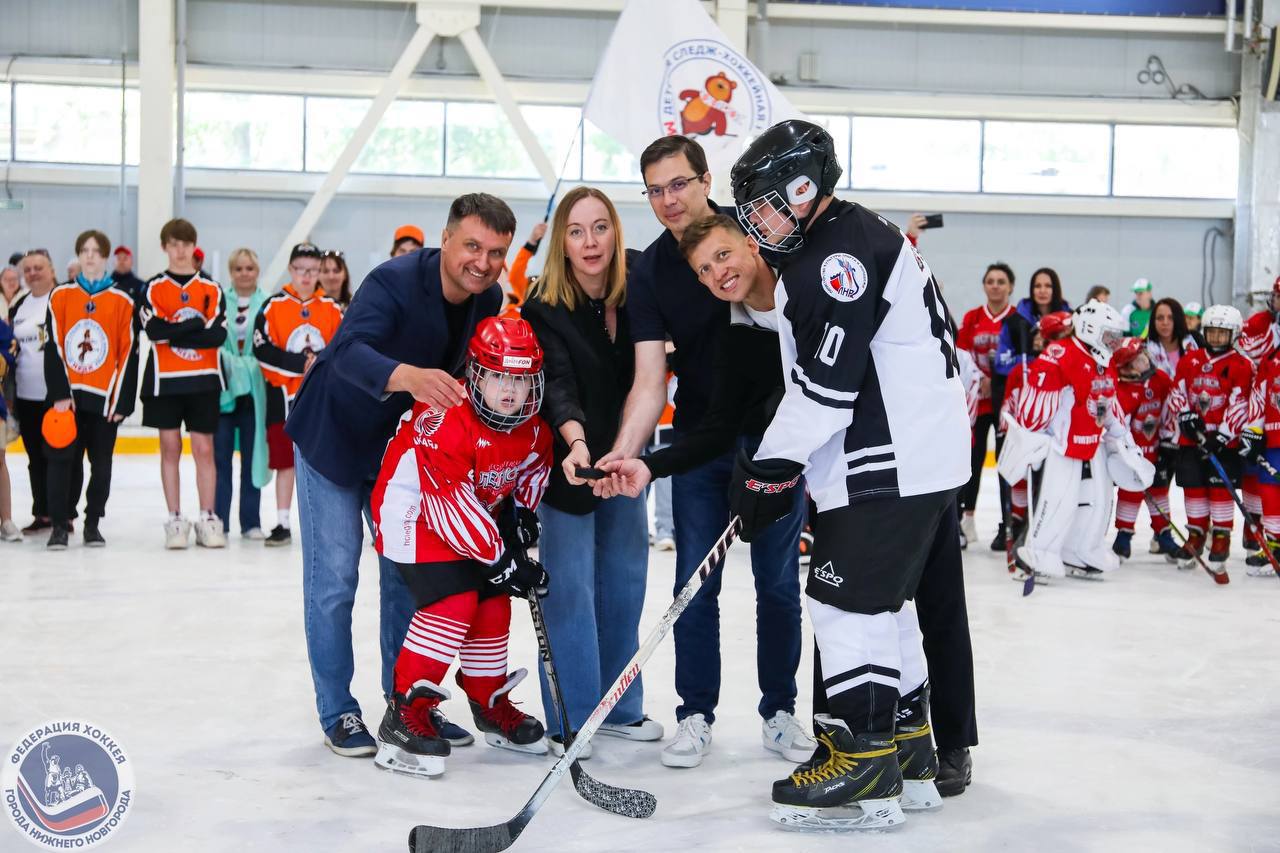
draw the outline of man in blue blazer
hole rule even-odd
[[[333,341],[320,352],[300,388],[285,428],[295,444],[298,502],[304,564],[303,584],[306,637],[318,711],[327,747],[341,756],[373,756],[377,748],[349,688],[354,671],[351,620],[363,542],[362,518],[384,449],[401,415],[417,400],[445,408],[461,403],[464,395],[457,379],[464,370],[467,343],[480,319],[497,314],[502,300],[499,278],[517,221],[507,204],[494,196],[479,193],[460,196],[452,203],[439,249],[422,249],[385,262],[370,272],[356,293]],[[392,670],[415,606],[393,563],[380,560],[382,686],[385,697],[393,691]],[[471,742],[471,734],[449,723],[445,734],[457,745]]]

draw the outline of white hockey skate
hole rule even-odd
[[[445,769],[445,759],[450,753],[450,744],[440,736],[433,723],[431,712],[443,700],[449,698],[449,691],[432,682],[424,679],[415,682],[406,695],[392,695],[377,734],[378,749],[374,762],[380,768],[402,775],[418,778],[427,778],[442,775]]]

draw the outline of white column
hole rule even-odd
[[[1236,304],[1244,304],[1251,294],[1269,293],[1280,270],[1280,103],[1263,101],[1260,92],[1262,60],[1256,52],[1246,49],[1242,55],[1240,115],[1240,174],[1237,193],[1233,261],[1233,297]],[[1263,8],[1263,19],[1275,14],[1280,2],[1269,0]],[[1250,42],[1246,29],[1245,45]]]
[[[743,56],[747,56],[748,12],[748,0],[717,0],[715,15],[718,25],[728,38],[730,42]],[[767,73],[768,69],[762,66],[761,71]]]
[[[175,60],[173,0],[139,0],[140,161],[138,171],[137,207],[138,211],[138,241],[136,256],[136,273],[144,279],[164,269],[166,260],[159,243],[159,230],[173,215],[173,179],[175,134]]]

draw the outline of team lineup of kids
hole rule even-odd
[[[1225,584],[1237,502],[1245,512],[1244,546],[1251,574],[1275,574],[1280,535],[1280,278],[1268,309],[1248,318],[1228,304],[1186,311],[1172,299],[1155,303],[1143,279],[1124,312],[1097,298],[1070,310],[1053,270],[1037,270],[1022,306],[1011,306],[1014,273],[994,263],[983,278],[986,302],[955,324],[914,235],[833,194],[841,171],[827,131],[798,119],[771,127],[748,147],[730,173],[737,216],[721,209],[683,229],[677,248],[701,284],[728,307],[733,328],[769,338],[777,373],[759,446],[738,451],[729,482],[729,505],[743,540],[751,542],[808,504],[813,541],[805,598],[816,645],[813,739],[800,732],[796,770],[772,785],[773,818],[784,825],[824,829],[886,828],[941,804],[930,714],[930,678],[913,598],[929,563],[976,541],[973,511],[989,430],[996,432],[1002,520],[991,549],[1007,551],[1010,571],[1027,581],[1113,572],[1128,557],[1140,508],[1151,514],[1152,550],[1184,568],[1200,566]],[[488,744],[531,754],[566,748],[511,700],[526,671],[507,669],[512,597],[554,595],[556,566],[539,562],[539,505],[552,477],[558,432],[543,417],[549,354],[518,310],[480,318],[446,308],[450,335],[462,332],[452,406],[424,393],[402,414],[385,449],[369,499],[378,554],[395,564],[415,609],[395,660],[388,705],[376,735],[376,765],[413,776],[440,776],[457,741],[439,709],[450,667]],[[202,272],[191,223],[174,219],[160,232],[168,269],[137,288],[118,284],[104,271],[111,244],[98,230],[79,235],[77,278],[12,305],[10,322],[42,313],[50,345],[42,353],[48,404],[40,421],[49,482],[49,548],[67,547],[83,454],[91,460],[84,542],[100,546],[116,431],[141,392],[144,425],[160,429],[166,547],[186,547],[193,525],[180,514],[178,469],[184,422],[190,434],[200,506],[194,539],[206,548],[225,545],[225,522],[215,509],[214,435],[231,380],[265,412],[264,453],[287,516],[295,456],[286,425],[319,355],[340,331],[344,307],[317,286],[323,252],[307,242],[292,248],[287,285],[267,298],[235,297]],[[641,496],[651,480],[675,472],[673,461],[716,440],[695,429],[657,453],[590,455],[581,437],[564,443],[565,476],[600,499]],[[253,352],[261,376],[233,378],[226,346],[230,335],[235,353]],[[1175,524],[1168,493],[1174,480],[1185,491],[1185,526]],[[704,175],[657,187],[658,201]],[[139,377],[139,340],[144,332],[152,347]],[[5,346],[6,373],[22,349]],[[287,517],[272,535],[288,540]]]

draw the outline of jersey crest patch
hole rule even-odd
[[[822,263],[820,272],[822,287],[828,295],[840,302],[851,302],[860,298],[867,289],[868,277],[865,267],[858,259],[848,253],[835,253],[828,256]]]
[[[76,373],[85,374],[92,373],[104,364],[108,355],[109,348],[107,336],[101,326],[94,320],[86,318],[75,323],[65,338],[64,345],[68,367]]]
[[[443,423],[445,417],[444,412],[432,408],[425,411],[420,414],[415,421],[414,425],[415,433],[419,439],[424,439],[435,433]]]

